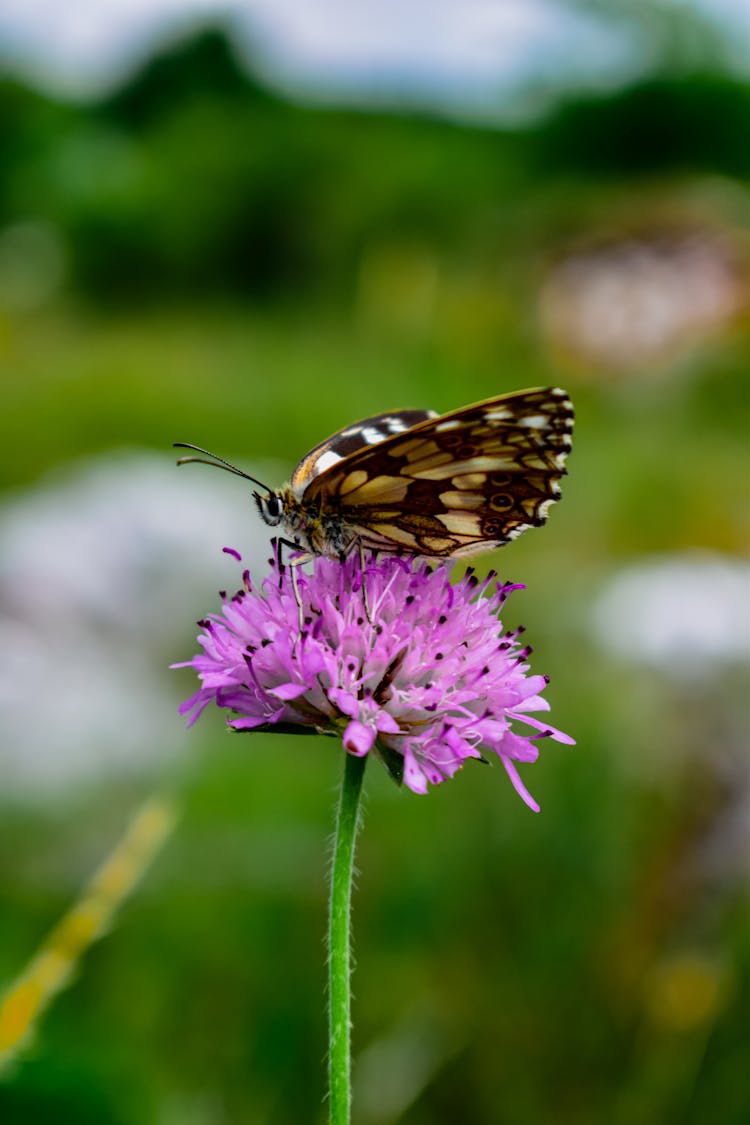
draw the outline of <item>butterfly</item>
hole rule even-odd
[[[264,491],[252,493],[260,515],[267,525],[280,528],[285,545],[303,553],[297,562],[318,554],[344,560],[354,549],[433,558],[461,558],[500,547],[529,528],[545,523],[550,506],[560,498],[560,483],[572,442],[574,411],[567,393],[559,388],[535,388],[493,398],[442,415],[420,409],[383,413],[345,428],[313,448],[297,466],[289,483],[276,491],[199,446],[174,443],[209,457],[182,457],[177,464],[196,461],[224,468],[254,483]]]

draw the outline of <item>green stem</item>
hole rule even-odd
[[[351,999],[350,986],[351,972],[350,913],[355,840],[359,823],[359,805],[366,758],[345,753],[345,766],[340,795],[333,845],[330,894],[328,948],[329,958],[329,1118],[331,1125],[349,1125],[351,1109],[351,1055],[350,1042],[351,1020],[350,1015]]]

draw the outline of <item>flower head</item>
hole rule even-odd
[[[521,798],[536,812],[539,808],[522,783],[515,763],[536,761],[539,739],[546,736],[570,744],[573,740],[532,714],[550,709],[542,694],[548,678],[531,674],[527,661],[530,650],[519,642],[520,629],[505,633],[497,613],[517,584],[500,584],[493,573],[480,583],[471,571],[452,584],[449,565],[431,566],[387,555],[370,561],[363,574],[354,554],[344,563],[316,557],[310,574],[297,571],[303,626],[290,574],[275,555],[269,577],[256,589],[245,570],[242,589],[222,605],[220,613],[200,622],[202,652],[183,665],[195,668],[203,686],[179,708],[192,724],[211,701],[234,714],[227,722],[234,730],[315,730],[340,736],[347,752],[359,756],[375,751],[393,776],[418,794],[454,775],[467,758],[483,758],[484,751],[497,753]],[[533,729],[520,733],[511,729],[514,722]]]

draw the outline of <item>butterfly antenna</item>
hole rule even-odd
[[[177,442],[172,445],[176,448],[189,449],[204,455],[200,457],[190,456],[180,457],[177,461],[177,466],[189,463],[199,463],[219,468],[241,477],[257,485],[269,494],[272,490],[267,485],[233,465],[219,456],[194,444]]]

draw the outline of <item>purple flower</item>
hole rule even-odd
[[[302,630],[288,565],[281,568],[275,556],[270,574],[258,590],[245,570],[242,589],[223,604],[220,613],[200,622],[202,652],[178,667],[192,666],[203,686],[179,708],[192,724],[211,701],[233,713],[228,725],[238,731],[273,730],[337,734],[351,755],[378,754],[394,778],[418,794],[454,775],[468,757],[482,759],[484,751],[497,753],[518,793],[535,812],[539,808],[522,783],[515,763],[536,761],[539,739],[547,736],[570,745],[574,741],[532,714],[550,709],[542,694],[548,677],[531,674],[527,661],[530,650],[519,642],[520,629],[504,633],[497,613],[510,593],[521,586],[498,583],[494,572],[480,583],[471,571],[452,584],[449,565],[430,566],[388,555],[370,561],[365,570],[367,613],[359,560],[354,554],[344,563],[316,557],[310,573],[296,571],[304,620]],[[517,733],[512,724],[532,729]]]

